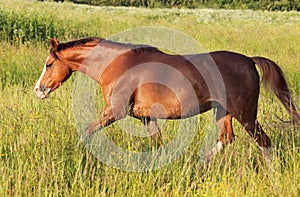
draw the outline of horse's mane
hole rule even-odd
[[[128,44],[120,43],[108,40],[102,38],[92,37],[87,37],[89,38],[85,38],[68,42],[64,43],[60,43],[57,47],[57,51],[61,51],[65,49],[78,47],[86,44],[91,42],[94,43],[100,43],[104,41],[107,47],[108,46],[114,48],[120,49],[129,48],[132,52],[136,53],[147,52],[157,52],[160,50],[155,47],[148,45],[132,44]]]
[[[85,38],[81,39],[68,42],[64,43],[60,43],[57,47],[57,51],[61,51],[69,48],[73,48],[84,45],[85,44],[89,42],[93,42],[98,43],[102,42],[105,39],[93,37],[87,37],[89,38]]]

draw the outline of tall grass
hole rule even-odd
[[[282,123],[275,118],[274,113],[286,119],[290,118],[274,96],[262,89],[259,104],[259,120],[271,139],[274,157],[274,171],[269,171],[265,166],[260,152],[256,145],[236,121],[233,122],[237,140],[213,159],[209,166],[201,165],[199,152],[205,133],[211,132],[210,119],[211,112],[200,116],[200,125],[190,125],[199,131],[186,152],[166,167],[146,172],[127,172],[106,165],[94,157],[82,144],[76,146],[79,139],[74,121],[72,102],[74,76],[46,100],[40,100],[34,95],[33,87],[40,74],[49,49],[47,37],[54,36],[63,41],[88,36],[108,37],[118,32],[141,26],[163,26],[182,31],[199,41],[208,51],[223,49],[231,50],[250,55],[261,55],[274,60],[281,65],[291,89],[296,103],[300,104],[299,66],[300,54],[300,27],[298,23],[300,14],[295,12],[288,13],[212,10],[178,10],[99,7],[80,6],[67,3],[60,4],[52,3],[39,3],[35,1],[8,1],[0,0],[1,25],[0,60],[0,187],[0,196],[207,196],[298,196],[300,181],[300,137],[299,128],[294,132],[291,125]],[[106,135],[125,149],[139,151],[152,146],[151,140],[130,136],[115,124],[103,130]],[[164,142],[170,140],[175,135],[176,121],[167,121],[162,132]],[[38,31],[28,28],[28,23],[42,27]],[[21,29],[26,35],[19,37],[14,27]],[[9,27],[14,30],[10,32],[8,26],[1,26],[5,24],[19,24]],[[53,36],[48,31],[48,27],[53,28]],[[104,108],[101,103],[98,108]]]

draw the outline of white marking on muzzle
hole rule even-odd
[[[46,63],[45,63],[42,73],[40,77],[35,86],[34,90],[37,96],[42,99],[47,97],[47,96],[51,89],[50,88],[46,88],[46,89],[41,91],[40,84],[41,80],[43,77],[46,71]],[[47,63],[48,59],[48,57],[46,61]]]

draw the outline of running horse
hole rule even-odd
[[[42,73],[36,84],[34,91],[39,98],[43,99],[58,88],[69,78],[74,71],[80,71],[98,82],[101,87],[106,105],[99,117],[86,128],[84,138],[89,137],[98,130],[103,128],[128,115],[140,119],[153,139],[160,145],[162,144],[157,119],[178,119],[191,117],[207,111],[213,108],[216,109],[216,121],[220,133],[218,142],[212,151],[207,154],[209,158],[214,155],[234,140],[234,134],[232,126],[232,117],[236,119],[256,142],[266,158],[271,160],[271,144],[270,139],[265,133],[257,120],[257,112],[260,87],[260,78],[255,65],[262,71],[262,82],[276,95],[290,115],[294,125],[300,124],[300,116],[297,111],[282,71],[278,65],[271,60],[263,57],[248,57],[244,55],[227,51],[217,51],[208,53],[189,55],[170,55],[154,47],[146,45],[136,45],[119,43],[100,38],[91,37],[60,44],[55,38],[50,40],[51,48]],[[218,85],[217,81],[222,81]]]

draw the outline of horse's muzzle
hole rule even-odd
[[[51,90],[51,88],[41,87],[35,87],[34,91],[35,91],[36,94],[39,98],[44,99],[48,97]]]

